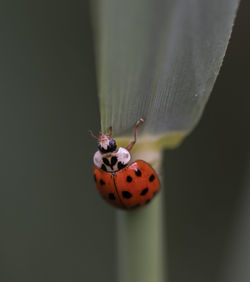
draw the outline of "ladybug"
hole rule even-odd
[[[102,197],[110,204],[118,208],[129,210],[143,206],[151,201],[160,188],[160,182],[157,174],[151,166],[146,162],[142,160],[137,160],[129,164],[131,157],[130,152],[136,142],[138,127],[145,121],[141,118],[136,124],[134,132],[134,139],[126,148],[120,147],[117,149],[116,141],[111,138],[112,134],[112,127],[109,128],[109,133],[107,134],[99,133],[97,138],[91,131],[89,131],[90,135],[98,140],[98,150],[94,155],[93,159],[94,163],[93,174],[94,172],[94,179],[98,190]]]

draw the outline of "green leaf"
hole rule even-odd
[[[143,127],[144,140],[157,139],[162,138],[162,145],[171,145],[170,139],[176,139],[174,144],[178,143],[198,122],[212,89],[222,63],[229,40],[239,0],[143,0],[99,0],[93,2],[93,20],[95,28],[95,35],[96,57],[102,130],[106,130],[112,124],[115,135],[133,134],[131,129],[139,118],[143,117],[146,121]]]

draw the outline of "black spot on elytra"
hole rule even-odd
[[[127,180],[126,178],[127,182],[132,182],[132,177],[131,176],[127,176]]]
[[[151,200],[152,199],[147,199],[145,202],[145,204],[148,204]]]
[[[122,194],[124,198],[128,199],[132,197],[132,194],[131,193],[127,191],[123,191]]]
[[[135,209],[141,206],[139,205],[141,204],[137,204],[133,206],[129,209]]]
[[[141,195],[143,196],[148,193],[148,188],[146,188],[142,190],[140,194]]]
[[[101,179],[100,178],[100,183],[101,185],[105,185],[105,182]]]
[[[105,171],[107,171],[107,169],[105,165],[103,164],[102,163],[101,169]]]
[[[122,164],[124,163],[118,162],[118,168],[119,170],[123,169],[126,165]]]
[[[109,193],[109,199],[114,200],[116,199],[114,194],[113,193]]]
[[[152,182],[154,181],[155,177],[153,174],[149,177],[149,181]]]
[[[141,171],[140,170],[136,168],[135,171],[136,176],[140,177],[141,175]]]
[[[95,173],[93,176],[94,178],[95,183],[97,181]]]

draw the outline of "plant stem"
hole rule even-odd
[[[164,222],[163,204],[161,191],[149,205],[134,211],[119,211],[117,216],[118,236],[118,282],[161,282],[166,281],[164,275],[166,265],[164,257],[165,249],[163,232],[164,228],[163,224]],[[161,152],[152,151],[147,148],[135,153],[137,159],[144,159],[153,165],[157,172],[160,170],[161,158]]]

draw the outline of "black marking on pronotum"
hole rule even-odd
[[[102,163],[101,169],[105,171],[107,171],[107,169],[105,165],[103,164]]]
[[[127,191],[123,191],[122,194],[124,198],[128,199],[132,197],[132,194],[131,193]]]
[[[114,156],[111,158],[111,162],[108,162],[110,161],[106,158],[105,157],[102,159],[105,165],[109,166],[111,169],[112,170],[113,170],[113,166],[117,163],[117,158],[118,157]]]
[[[136,168],[135,171],[136,176],[140,177],[141,175],[141,171],[140,170]]]
[[[106,164],[108,166],[110,166],[109,162],[107,158],[103,157],[102,159],[105,165]]]
[[[152,182],[154,181],[155,177],[153,174],[149,177],[149,181]]]
[[[131,176],[127,176],[126,180],[128,181],[126,182],[132,182],[132,177]]]
[[[127,166],[125,165],[121,162],[120,163],[119,161],[117,166],[120,171],[122,169]]]
[[[113,193],[109,193],[109,199],[114,200],[116,199],[114,194]]]
[[[148,191],[148,188],[146,188],[142,190],[140,194],[142,196],[146,195]]]
[[[101,185],[105,185],[105,182],[101,179],[100,178],[100,183]]]
[[[111,166],[113,167],[117,162],[117,157],[115,156],[114,155],[111,159]]]

